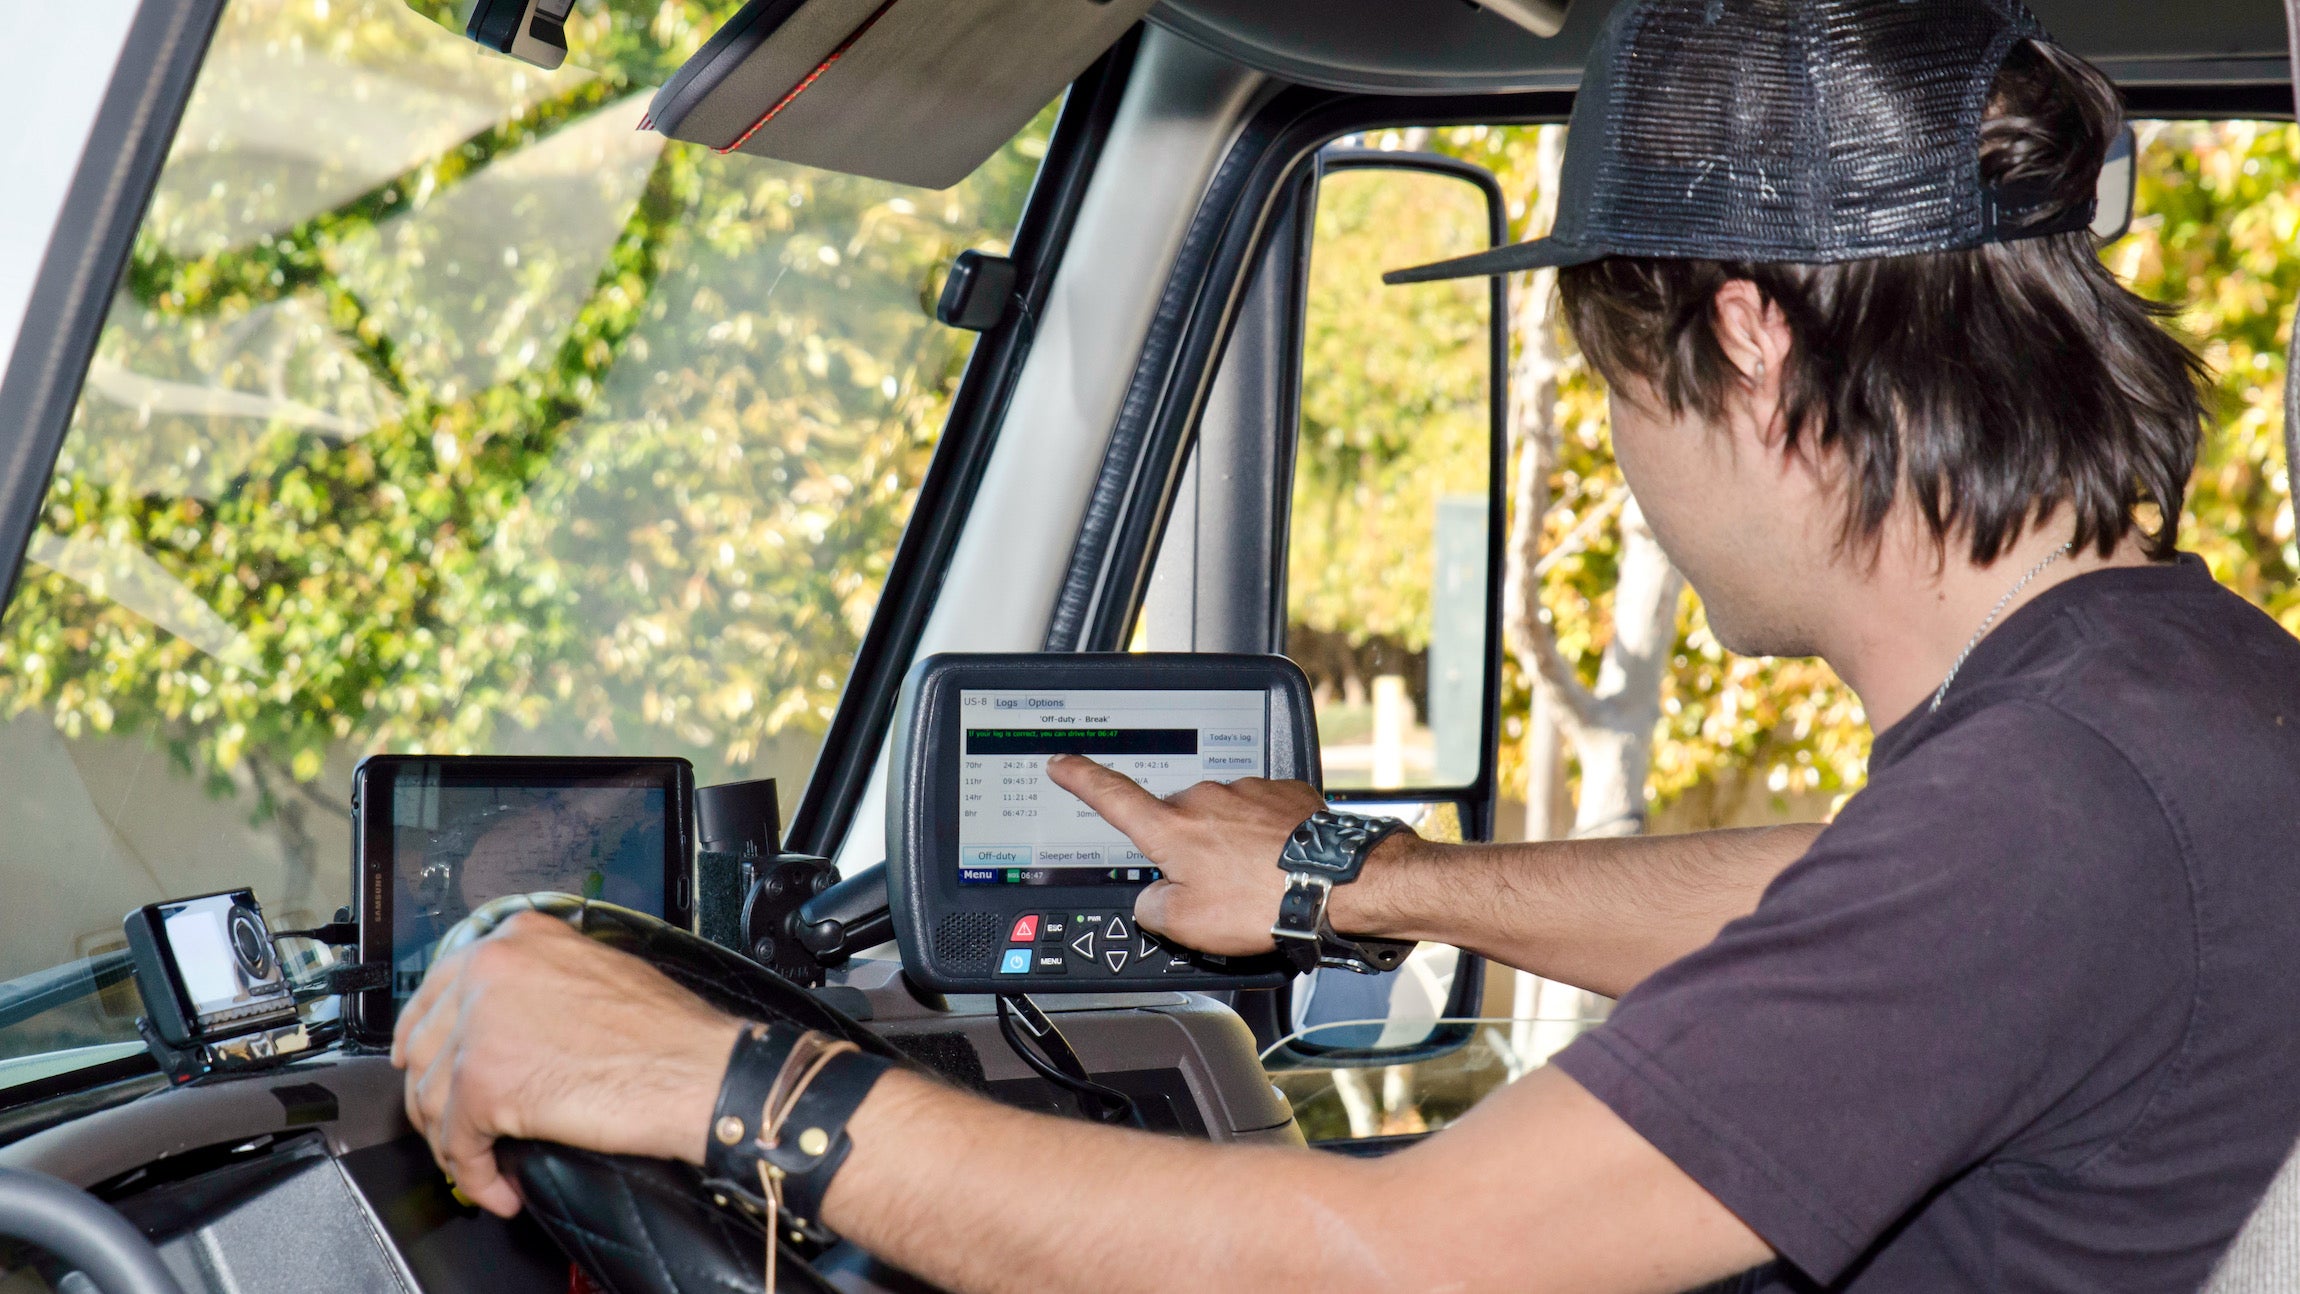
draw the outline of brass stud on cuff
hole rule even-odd
[[[830,1139],[826,1131],[819,1127],[809,1127],[802,1131],[797,1142],[799,1150],[810,1157],[820,1157],[829,1149]]]
[[[714,1136],[722,1145],[733,1146],[744,1140],[745,1126],[740,1117],[733,1115],[725,1115],[718,1119],[714,1125]]]

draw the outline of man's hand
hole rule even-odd
[[[640,960],[584,937],[553,918],[522,912],[489,936],[437,962],[399,1015],[391,1062],[407,1071],[405,1097],[408,1117],[429,1142],[440,1166],[471,1201],[506,1218],[520,1210],[519,1196],[494,1163],[493,1144],[501,1136],[547,1140],[607,1152],[701,1161],[713,1104],[740,1022],[717,1011]]]
[[[1203,781],[1163,801],[1123,774],[1079,755],[1049,757],[1047,775],[1126,835],[1161,871],[1162,879],[1143,890],[1136,901],[1138,922],[1191,948],[1220,955],[1267,953],[1275,947],[1269,929],[1276,918],[1286,878],[1277,865],[1286,838],[1308,815],[1328,806],[1313,788],[1302,782],[1246,778],[1228,784]],[[1401,832],[1377,848],[1377,855],[1404,850],[1417,838]]]

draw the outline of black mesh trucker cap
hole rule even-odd
[[[1594,47],[1571,114],[1554,230],[1545,238],[1385,275],[1389,283],[1407,283],[1584,263],[1613,255],[1761,262],[1821,263],[1956,249],[2083,228],[2092,216],[2084,210],[2035,224],[2023,219],[2052,198],[2040,185],[1991,192],[1980,180],[1979,131],[1992,81],[2017,41],[2050,39],[2020,0],[1627,0],[1612,13]]]

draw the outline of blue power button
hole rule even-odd
[[[1000,969],[1000,974],[1028,974],[1033,968],[1033,950],[1029,948],[1009,948],[1005,950]]]

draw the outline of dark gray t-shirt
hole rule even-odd
[[[1876,739],[1868,784],[1743,920],[1626,994],[1611,1019],[1554,1060],[1761,1235],[1793,1266],[1760,1286],[1864,1291],[2195,1291],[2300,1136],[2300,642],[2212,579],[2192,556],[2172,565],[2091,573],[2043,592],[1979,644],[1937,714],[1920,709]]]

